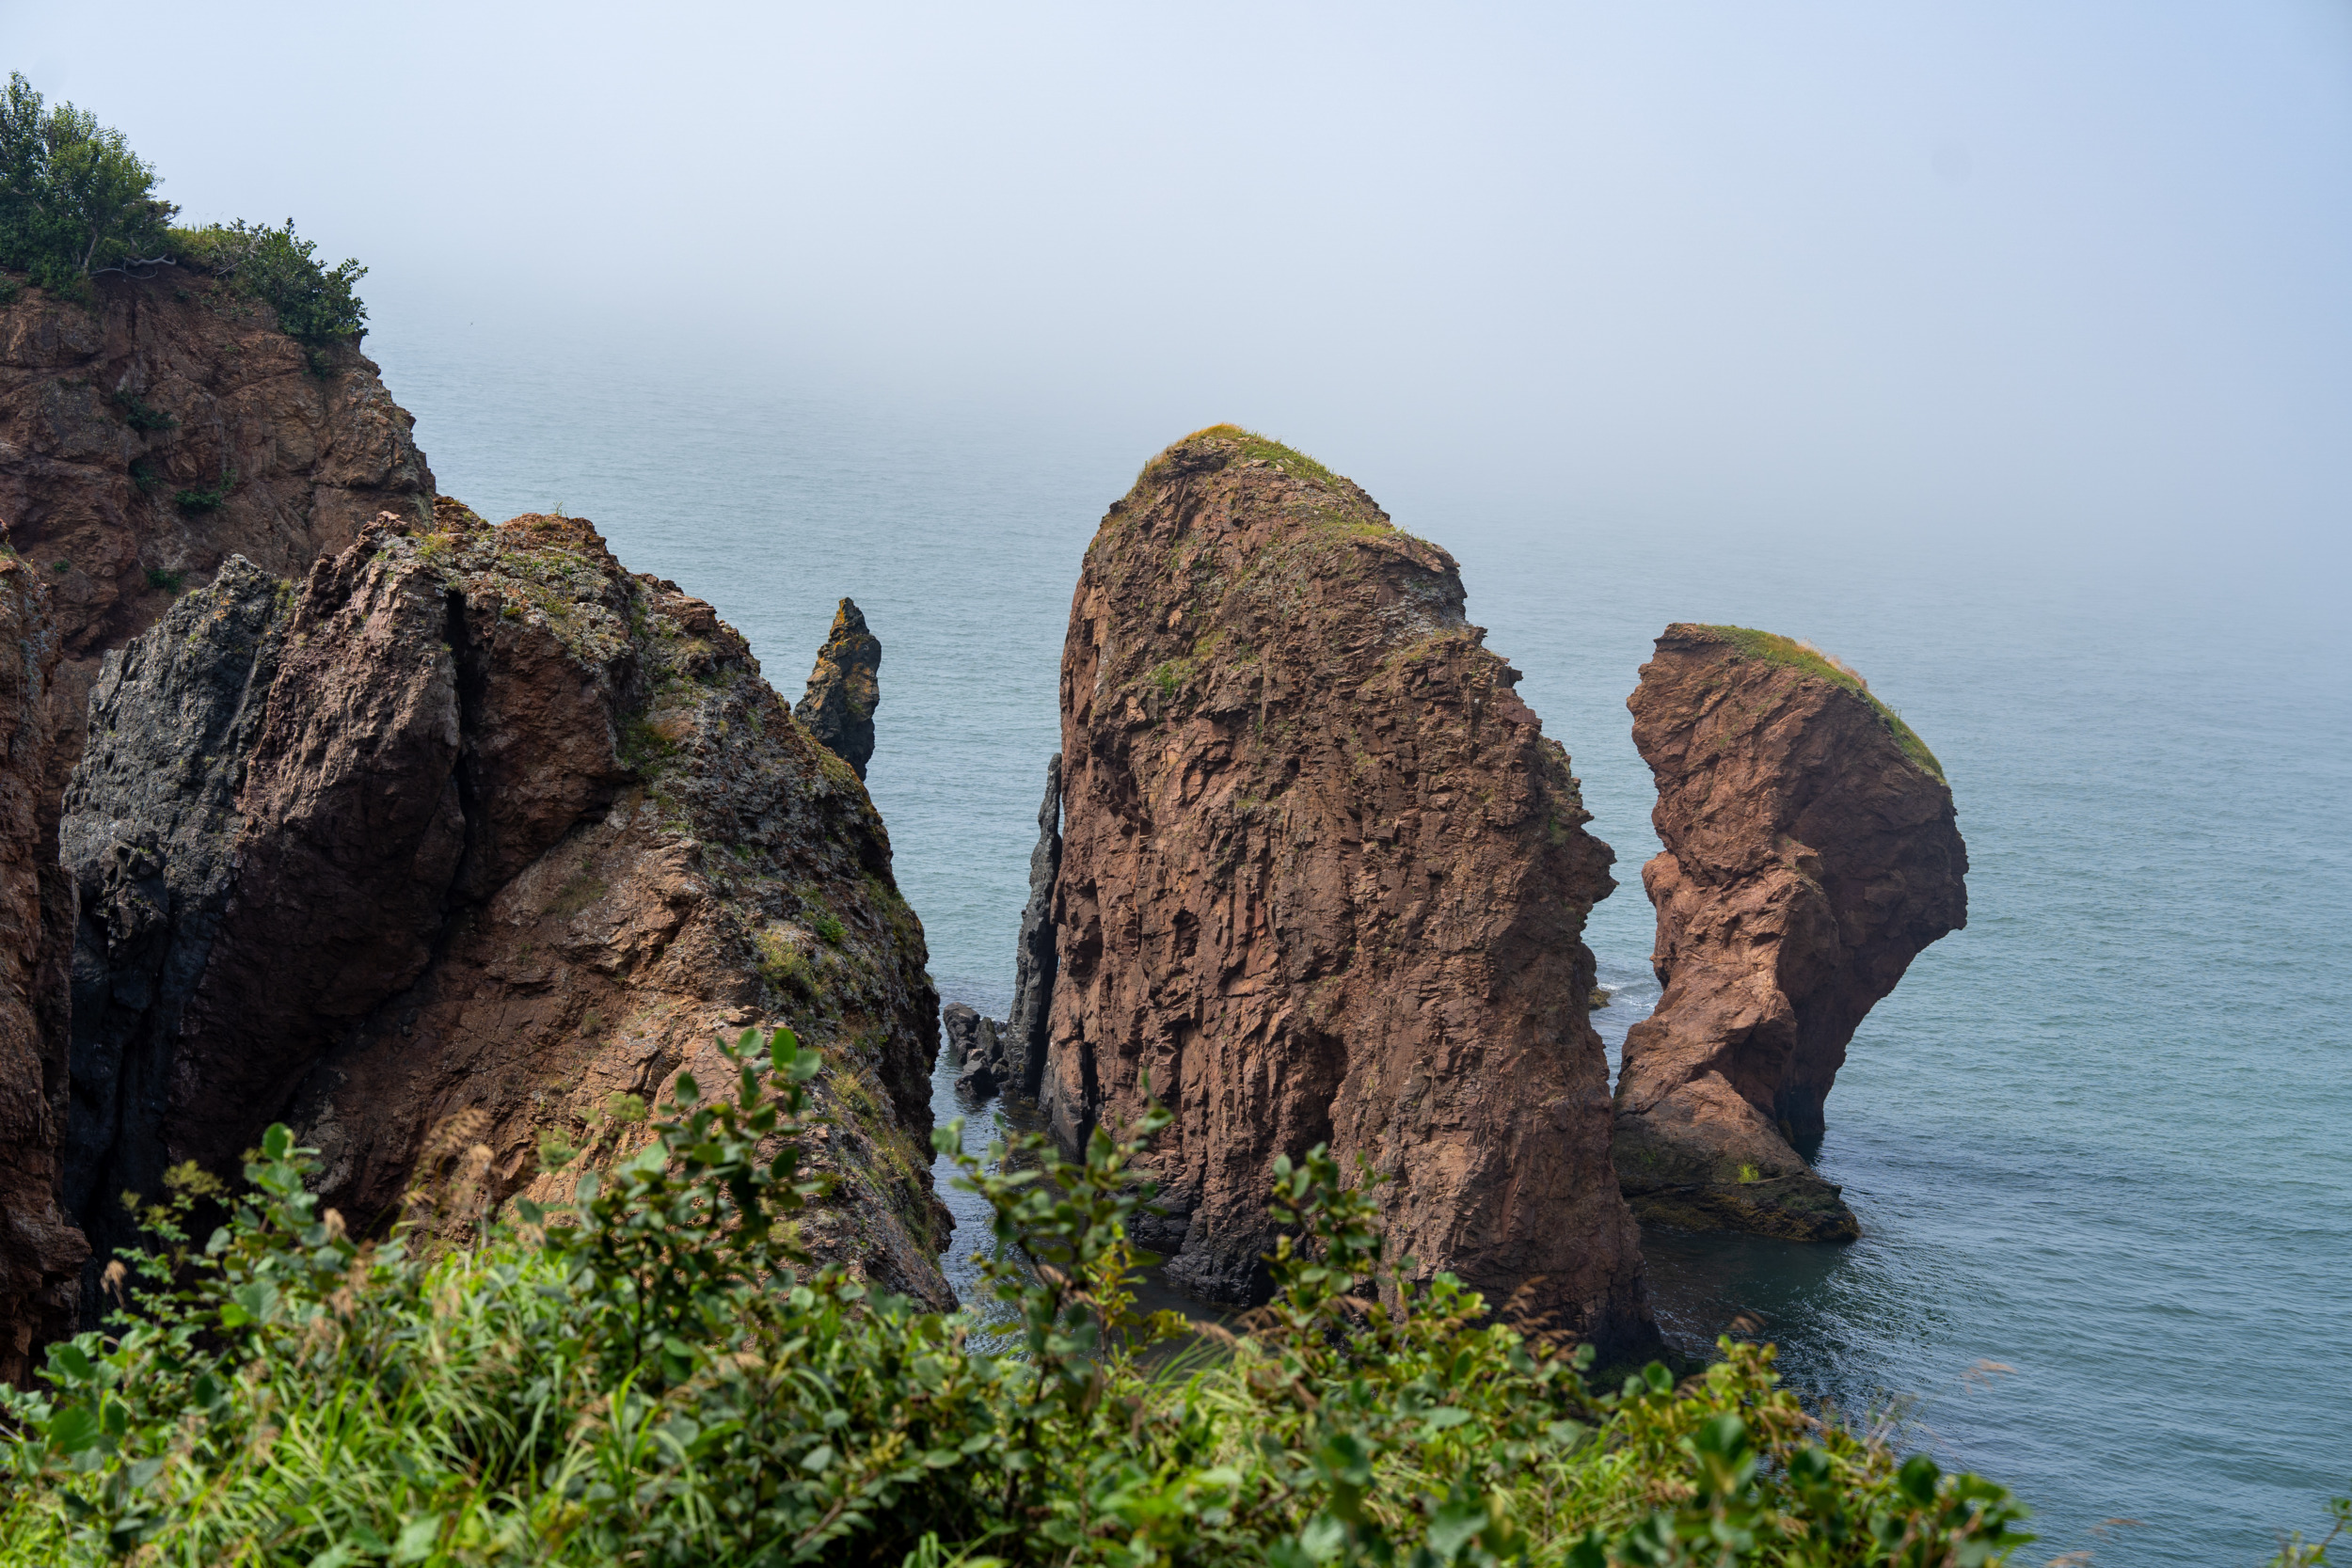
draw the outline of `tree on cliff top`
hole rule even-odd
[[[11,73],[0,100],[0,265],[28,271],[42,287],[77,291],[84,277],[161,254],[176,206],[152,194],[160,177],[131,150],[123,135],[67,102],[50,107],[21,73]]]
[[[299,239],[291,218],[280,229],[237,222],[191,230],[169,226],[180,208],[153,194],[160,175],[131,150],[123,135],[67,102],[51,106],[21,73],[11,73],[0,99],[0,268],[25,272],[44,289],[86,299],[91,276],[175,261],[225,279],[234,292],[269,304],[286,334],[315,349],[358,341],[365,334],[366,312],[353,287],[367,270],[349,258],[329,270],[316,259],[314,243]]]

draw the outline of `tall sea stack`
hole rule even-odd
[[[879,704],[880,641],[868,629],[863,615],[850,598],[841,598],[829,638],[819,651],[794,717],[820,742],[848,763],[859,780],[864,781],[876,741],[873,715]]]
[[[1925,946],[1965,924],[1965,854],[1949,789],[1932,754],[1853,672],[1808,645],[1745,628],[1678,624],[1668,626],[1629,701],[1636,744],[1658,782],[1654,820],[1664,849],[1644,868],[1644,884],[1658,912],[1654,966],[1665,991],[1651,1017],[1629,1032],[1617,1093],[1616,1165],[1627,1197],[1645,1220],[1814,1240],[1850,1240],[1859,1229],[1838,1193],[1800,1156],[1821,1137],[1824,1101],[1856,1027]]]
[[[1263,1291],[1271,1162],[1325,1142],[1352,1168],[1359,1155],[1395,1179],[1378,1189],[1392,1253],[1522,1305],[1615,1351],[1651,1344],[1634,1225],[1610,1168],[1610,1108],[1602,1047],[1585,1017],[1595,969],[1581,934],[1589,907],[1613,886],[1565,752],[1511,689],[1518,676],[1467,622],[1456,563],[1440,548],[1398,531],[1364,491],[1295,452],[1228,425],[1190,436],[1155,458],[1098,529],[1074,596],[1061,674],[1061,857],[1052,902],[1057,961],[1041,1102],[1063,1140],[1131,1122],[1154,1095],[1176,1115],[1151,1152],[1168,1215],[1148,1237],[1181,1285],[1215,1299],[1247,1300]]]

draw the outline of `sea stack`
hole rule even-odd
[[[795,718],[822,744],[849,764],[858,779],[863,782],[876,743],[873,715],[879,704],[878,673],[882,648],[852,599],[842,597],[829,636],[819,651],[806,685],[804,696],[794,710]]]
[[[648,1107],[686,1070],[707,1085],[730,1076],[714,1042],[745,1027],[790,1023],[827,1063],[813,1088],[830,1123],[815,1154],[840,1184],[801,1225],[812,1252],[941,1307],[953,1300],[933,1260],[947,1222],[929,1182],[930,1073],[939,1029],[920,925],[894,887],[889,841],[864,788],[789,716],[738,633],[675,584],[627,573],[584,519],[530,515],[496,527],[443,497],[429,526],[387,514],[296,586],[237,559],[103,666],[91,699],[88,746],[64,801],[64,862],[81,884],[66,1195],[100,1254],[128,1239],[117,1194],[154,1191],[163,1168],[185,1160],[226,1174],[271,1119],[322,1153],[316,1189],[358,1228],[377,1231],[394,1216],[441,1128],[461,1128],[493,1201],[517,1194],[560,1201],[578,1173],[642,1148]]]
[[[1741,1230],[1804,1240],[1851,1240],[1859,1227],[1835,1186],[1818,1176],[1799,1151],[1815,1148],[1824,1128],[1823,1105],[1856,1026],[1928,944],[1965,924],[1965,854],[1949,789],[1932,754],[1852,670],[1807,644],[1747,628],[1678,624],[1668,626],[1629,701],[1635,743],[1657,780],[1656,827],[1664,849],[1644,868],[1644,885],[1658,913],[1654,968],[1665,991],[1651,1017],[1629,1032],[1616,1096],[1616,1166],[1626,1196],[1641,1217],[1692,1228]]]
[[[1040,1100],[1064,1142],[1131,1123],[1153,1096],[1176,1115],[1150,1153],[1167,1216],[1144,1234],[1180,1285],[1215,1300],[1248,1301],[1263,1291],[1271,1163],[1327,1142],[1351,1170],[1359,1156],[1393,1180],[1377,1188],[1392,1254],[1468,1282],[1617,1352],[1653,1344],[1633,1222],[1612,1174],[1606,1062],[1586,1016],[1595,966],[1581,936],[1589,907],[1611,889],[1609,848],[1592,837],[1567,755],[1512,689],[1518,676],[1466,620],[1458,569],[1443,549],[1397,530],[1365,491],[1298,453],[1230,425],[1189,436],[1152,460],[1099,527],[1075,592],[1061,673],[1061,846],[1052,901],[1057,964]]]

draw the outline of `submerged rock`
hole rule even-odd
[[[842,598],[829,636],[818,654],[794,717],[821,743],[846,761],[863,782],[875,746],[873,715],[879,704],[878,673],[882,648],[851,599]]]
[[[1965,924],[1965,854],[1949,789],[1931,753],[1852,672],[1805,644],[1743,628],[1677,624],[1667,627],[1630,700],[1636,744],[1659,784],[1654,820],[1664,849],[1643,871],[1658,921],[1654,967],[1665,991],[1653,1014],[1629,1032],[1618,1087],[1615,1164],[1627,1196],[1645,1220],[1813,1240],[1851,1240],[1859,1228],[1838,1194],[1800,1155],[1822,1135],[1824,1101],[1855,1028],[1926,945]]]
[[[1456,563],[1438,547],[1397,531],[1363,490],[1296,453],[1227,425],[1192,436],[1156,457],[1100,525],[1076,588],[1062,668],[1062,848],[1052,901],[1057,961],[1041,1103],[1065,1142],[1134,1121],[1150,1093],[1175,1114],[1149,1155],[1168,1216],[1144,1234],[1180,1285],[1212,1298],[1245,1301],[1263,1291],[1272,1162],[1327,1142],[1351,1169],[1359,1154],[1395,1180],[1377,1189],[1392,1256],[1407,1256],[1618,1351],[1652,1344],[1634,1227],[1609,1164],[1610,1107],[1603,1050],[1585,1015],[1596,976],[1581,934],[1589,907],[1613,886],[1565,752],[1511,689],[1519,677],[1466,621]]]
[[[952,1301],[933,1260],[947,1220],[929,1184],[930,1074],[939,1026],[919,924],[894,888],[888,840],[868,799],[790,718],[738,634],[674,584],[627,574],[584,520],[531,515],[495,528],[444,498],[429,531],[387,515],[296,590],[238,562],[105,666],[92,703],[89,748],[68,797],[64,841],[86,904],[77,949],[71,1184],[76,1212],[105,1234],[116,1193],[185,1159],[224,1171],[268,1120],[286,1119],[324,1158],[318,1190],[358,1227],[385,1224],[454,1126],[485,1166],[488,1196],[562,1197],[572,1155],[601,1164],[644,1143],[645,1109],[683,1071],[723,1083],[717,1037],[787,1022],[826,1056],[815,1091],[831,1117],[816,1162],[843,1178],[836,1198],[802,1223],[814,1251],[936,1304]]]
[[[29,564],[0,550],[0,1380],[24,1385],[36,1347],[73,1329],[87,1243],[61,1206],[58,1146],[65,1116],[68,1044],[67,965],[71,950],[73,899],[56,857],[60,753],[50,721],[50,689],[63,649],[48,590]]]

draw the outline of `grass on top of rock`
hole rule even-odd
[[[1316,460],[1270,438],[1232,423],[1218,423],[1195,431],[1173,445],[1182,446],[1211,438],[1238,446],[1244,458],[1265,461],[1292,477],[1335,488],[1343,483],[1341,477]],[[1138,476],[1138,483],[1154,476],[1166,460],[1165,451],[1150,461]]]
[[[1937,759],[1924,742],[1897,713],[1868,689],[1867,683],[1856,671],[1810,643],[1754,628],[1727,626],[1708,626],[1705,629],[1719,634],[1747,657],[1792,668],[1822,678],[1864,697],[1889,729],[1904,753],[1940,782],[1947,782]]]
[[[936,1138],[987,1210],[993,1242],[978,1259],[992,1320],[925,1312],[806,1259],[793,1224],[824,1188],[803,1166],[821,1059],[785,1031],[727,1045],[735,1080],[711,1096],[682,1076],[641,1148],[580,1182],[564,1209],[514,1203],[463,1244],[434,1244],[430,1212],[480,1214],[489,1148],[477,1146],[389,1237],[358,1236],[306,1187],[316,1159],[277,1126],[248,1163],[243,1194],[184,1165],[141,1216],[155,1246],[108,1276],[123,1305],[107,1327],[52,1346],[38,1392],[0,1393],[0,1565],[220,1564],[242,1568],[358,1568],[361,1564],[928,1565],[1088,1564],[1478,1565],[1998,1563],[2023,1539],[2008,1493],[1822,1421],[1776,1383],[1770,1348],[1724,1341],[1722,1361],[1685,1380],[1654,1364],[1603,1392],[1587,1386],[1590,1353],[1488,1305],[1449,1275],[1420,1282],[1384,1254],[1375,1204],[1321,1148],[1274,1169],[1274,1300],[1228,1331],[1136,1310],[1140,1261],[1127,1228],[1148,1198],[1135,1163],[1169,1117],[1157,1106],[1124,1138],[1098,1130],[1074,1162],[1030,1133],[976,1162],[952,1126]],[[198,1202],[227,1201],[228,1222],[199,1245],[185,1228]]]

